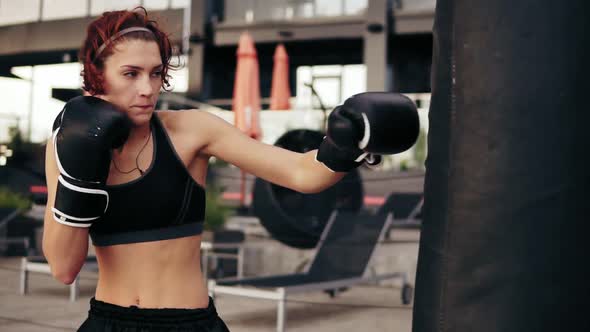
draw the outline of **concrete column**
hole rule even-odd
[[[363,60],[367,70],[367,80],[366,85],[367,91],[389,91],[392,89],[391,82],[391,70],[388,64],[388,45],[389,17],[391,8],[389,0],[369,0],[366,16],[366,29],[364,33],[364,41]]]
[[[190,25],[190,37],[189,52],[187,64],[188,74],[188,86],[187,95],[188,97],[197,98],[201,95],[203,82],[203,70],[205,47],[204,41],[205,33],[205,25],[207,18],[207,0],[191,0]]]

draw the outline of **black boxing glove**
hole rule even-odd
[[[69,226],[80,227],[90,227],[93,221],[101,217],[108,206],[108,194],[104,189],[108,175],[111,159],[111,149],[119,147],[126,141],[132,124],[126,115],[112,104],[96,97],[82,96],[69,100],[55,120],[53,128],[53,141],[56,160],[60,173],[57,186],[55,201],[52,211],[56,221]]]
[[[316,156],[316,160],[321,162],[334,172],[347,172],[361,165],[367,155],[358,147],[358,143],[362,138],[364,128],[357,122],[350,119],[345,115],[346,111],[339,105],[330,114],[327,124],[327,133],[319,148]],[[333,133],[337,133],[339,139],[338,144],[333,138]]]
[[[343,105],[336,107],[329,117],[326,137],[320,146],[316,159],[335,172],[347,172],[367,161],[373,165],[376,159],[380,159],[380,155],[400,153],[410,148],[415,142],[419,133],[419,120],[416,106],[409,98],[397,93],[369,92],[355,95],[347,99]]]

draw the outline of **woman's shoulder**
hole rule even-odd
[[[157,116],[160,121],[168,131],[179,132],[177,133],[188,131],[193,132],[197,129],[208,129],[214,127],[221,119],[215,115],[209,113],[209,112],[196,109],[189,109],[187,110],[160,110],[155,112],[155,116]]]
[[[186,130],[194,130],[195,126],[199,126],[201,121],[198,119],[203,118],[201,111],[194,109],[187,110],[162,110],[156,111],[154,115],[156,116],[167,130],[167,131],[178,132],[182,132]]]

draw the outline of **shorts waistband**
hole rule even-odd
[[[207,308],[186,309],[178,308],[142,308],[135,306],[125,307],[97,300],[92,296],[90,303],[89,317],[101,319],[105,319],[121,321],[141,321],[145,323],[196,323],[211,319],[216,318],[217,314],[213,299],[209,296],[209,303]]]

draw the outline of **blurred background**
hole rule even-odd
[[[386,159],[381,166],[368,172],[361,170],[363,178],[372,179],[402,176],[409,171],[415,176],[423,171],[426,152],[432,44],[431,31],[435,0],[270,0],[198,1],[182,0],[108,1],[28,0],[16,1],[0,0],[0,97],[3,101],[0,110],[0,183],[12,191],[29,195],[32,186],[44,184],[43,154],[45,142],[50,135],[52,121],[67,100],[81,93],[80,65],[77,61],[77,51],[84,37],[86,24],[105,10],[127,9],[143,5],[170,32],[181,69],[171,72],[173,91],[162,95],[158,108],[175,109],[197,108],[212,112],[233,123],[236,116],[232,111],[240,37],[246,32],[254,43],[258,61],[259,103],[253,110],[261,109],[258,115],[260,140],[273,145],[280,136],[293,129],[323,130],[323,110],[328,111],[353,94],[365,91],[391,91],[405,93],[418,103],[422,126],[421,138],[412,150]],[[249,204],[250,199],[240,202],[234,193],[240,191],[235,170],[230,165],[220,178],[228,204]],[[365,195],[380,203],[391,189],[391,182],[372,180],[366,183]],[[281,74],[272,76],[278,44],[283,47],[286,65]],[[286,102],[271,105],[271,91],[274,84],[286,91],[279,98],[287,98]],[[253,179],[247,176],[246,190],[250,192]],[[277,104],[282,110],[273,109]]]
[[[317,148],[324,134],[326,117],[332,109],[354,94],[369,91],[386,91],[406,94],[417,104],[421,123],[421,133],[414,147],[399,155],[385,157],[380,166],[359,168],[330,190],[315,195],[303,195],[256,178],[212,157],[207,182],[206,240],[213,244],[233,242],[238,245],[205,252],[209,277],[301,272],[307,266],[332,211],[341,209],[378,214],[393,213],[396,232],[389,231],[370,267],[373,273],[400,271],[408,275],[400,290],[403,304],[411,303],[411,286],[415,277],[427,143],[432,40],[435,0],[48,0],[0,0],[0,196],[0,258],[4,293],[11,295],[19,282],[21,295],[31,291],[38,297],[12,299],[28,307],[25,326],[29,328],[40,309],[38,299],[55,300],[55,287],[66,289],[50,278],[48,267],[42,256],[41,243],[46,195],[44,164],[45,143],[50,136],[53,120],[66,101],[82,93],[78,52],[88,23],[105,11],[145,7],[170,34],[179,70],[171,71],[172,90],[161,94],[157,108],[170,110],[191,109],[212,113],[235,125],[247,134],[263,142],[302,152]],[[390,296],[376,288],[369,299],[378,299],[371,314],[366,313],[357,321],[409,328],[410,310],[405,310],[393,323],[378,312],[398,304],[400,295]],[[81,286],[81,296],[91,297],[96,279],[92,246],[87,268],[82,271],[82,280],[70,289],[70,299],[75,301]],[[28,271],[41,273],[29,287]],[[229,319],[233,324],[231,307],[225,307]],[[20,272],[20,277],[10,274],[12,268]],[[11,306],[3,308],[18,315]],[[84,310],[74,309],[83,318]]]
[[[389,91],[405,93],[418,104],[422,131],[415,148],[399,155],[388,157],[376,169],[359,169],[364,208],[377,209],[392,191],[421,192],[426,151],[432,46],[432,28],[435,0],[330,0],[252,0],[198,1],[182,0],[108,1],[28,0],[16,1],[0,0],[0,97],[3,101],[0,110],[0,182],[5,201],[0,204],[10,208],[13,200],[43,204],[44,184],[44,145],[51,132],[52,121],[67,100],[81,93],[81,67],[77,60],[77,53],[88,22],[104,11],[144,6],[171,34],[180,69],[172,72],[172,92],[162,94],[158,106],[162,109],[179,109],[196,108],[213,113],[234,124],[241,110],[235,110],[234,98],[243,98],[235,82],[246,79],[245,86],[254,84],[251,77],[238,77],[239,46],[246,36],[257,57],[257,73],[242,76],[258,75],[258,99],[244,101],[258,127],[257,138],[274,145],[280,137],[293,130],[323,131],[325,114],[353,94],[366,91]],[[220,161],[212,160],[211,184],[218,187],[220,204],[239,208],[238,214],[257,216],[251,207],[255,179]],[[316,146],[308,139],[291,135],[286,146],[304,144],[306,150]]]
[[[421,193],[427,148],[428,112],[430,97],[430,68],[432,53],[432,28],[435,0],[245,0],[171,0],[79,1],[57,0],[0,1],[0,97],[3,101],[0,111],[0,207],[9,208],[25,206],[31,219],[41,217],[45,197],[44,160],[45,143],[51,132],[52,121],[68,99],[81,94],[81,79],[77,53],[88,23],[103,11],[144,7],[170,32],[180,69],[172,72],[172,91],[163,93],[158,103],[160,109],[198,109],[216,114],[261,141],[301,151],[316,148],[318,143],[307,131],[323,133],[326,116],[332,108],[354,94],[366,91],[387,91],[404,93],[417,103],[421,121],[421,134],[415,146],[402,154],[386,157],[382,164],[370,169],[363,167],[338,190],[354,192],[356,209],[378,210],[393,192]],[[283,211],[291,198],[281,196],[284,191],[271,186],[270,195],[256,194],[257,179],[213,157],[209,181],[212,203],[231,209],[211,218],[212,228],[223,225],[228,214],[263,218],[270,199],[278,200],[277,209]],[[34,229],[39,227],[39,221],[11,223],[22,227],[3,227],[0,234],[25,236],[34,250],[39,248]],[[337,204],[338,198],[332,203],[311,214],[326,215]],[[255,55],[253,63],[248,63],[245,54]],[[255,209],[255,200],[266,209]],[[216,208],[208,208],[212,215],[216,213]],[[309,203],[298,203],[299,209]]]

